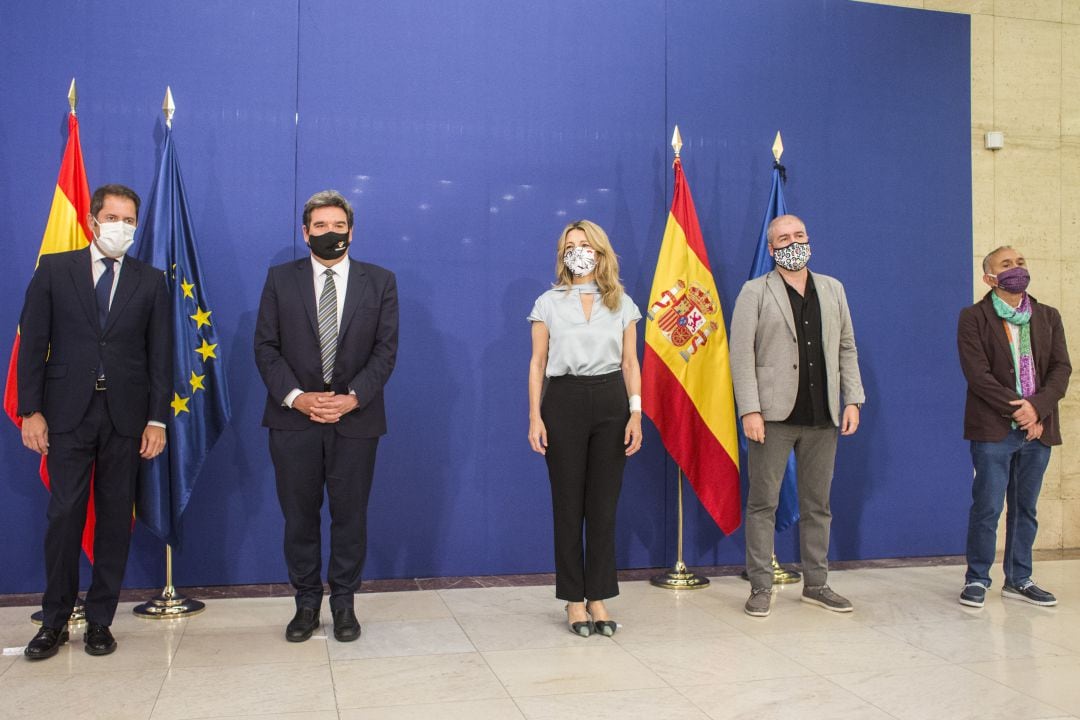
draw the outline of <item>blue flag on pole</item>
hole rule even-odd
[[[753,279],[774,270],[774,261],[768,251],[767,230],[769,224],[774,218],[787,213],[783,192],[784,168],[775,161],[772,173],[772,185],[769,201],[763,219],[754,258],[748,279]],[[796,481],[796,469],[794,453],[789,457],[781,487],[776,515],[776,532],[782,532],[799,520],[799,512]]]
[[[181,541],[181,520],[204,462],[229,420],[231,412],[225,374],[211,308],[199,264],[191,218],[173,142],[171,128],[167,127],[159,170],[152,187],[146,219],[140,226],[141,234],[136,258],[159,268],[165,268],[172,306],[171,321],[174,342],[172,418],[165,452],[153,460],[141,464],[135,513],[152,532],[176,548]]]

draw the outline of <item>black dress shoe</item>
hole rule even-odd
[[[56,655],[61,645],[68,641],[69,635],[67,629],[58,629],[42,626],[26,647],[24,651],[25,656],[31,660],[42,660]]]
[[[334,635],[335,639],[341,642],[349,642],[357,640],[361,634],[361,627],[355,614],[352,608],[342,608],[332,612],[334,628]]]
[[[117,644],[112,635],[109,627],[92,622],[88,624],[84,637],[84,649],[87,654],[94,656],[101,656],[110,654],[116,650]]]
[[[291,642],[302,642],[308,640],[311,636],[314,630],[320,626],[319,608],[299,607],[295,615],[286,628],[286,639]]]

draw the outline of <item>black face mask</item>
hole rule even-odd
[[[330,231],[319,235],[309,235],[308,240],[311,251],[318,257],[325,260],[334,260],[346,253],[349,245],[349,232],[339,233]]]

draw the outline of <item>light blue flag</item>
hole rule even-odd
[[[754,258],[748,279],[753,279],[769,272],[774,269],[774,261],[768,251],[767,230],[769,224],[774,218],[787,213],[783,192],[783,183],[786,179],[785,170],[779,163],[775,161],[772,173],[772,185],[769,201],[763,219]],[[777,532],[782,532],[799,520],[799,511],[797,494],[795,457],[793,452],[788,460],[780,491],[775,527]]]
[[[151,461],[141,463],[135,513],[153,533],[175,547],[181,541],[181,519],[206,458],[230,419],[231,410],[218,334],[200,268],[191,218],[172,137],[172,129],[167,128],[159,169],[151,192],[146,219],[141,223],[137,259],[165,270],[172,306],[171,321],[174,343],[172,416],[168,431],[166,451]]]

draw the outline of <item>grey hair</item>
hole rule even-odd
[[[766,235],[767,241],[770,246],[772,245],[774,238],[773,230],[775,225],[781,221],[793,219],[803,225],[805,231],[805,222],[796,215],[788,213],[772,219],[766,228]]]
[[[309,227],[311,214],[314,209],[325,207],[337,207],[342,209],[346,212],[348,228],[352,229],[354,222],[354,211],[347,199],[338,191],[331,189],[318,192],[311,196],[304,205],[302,219],[303,227]]]
[[[990,265],[992,257],[1002,250],[1014,248],[1010,245],[1003,245],[993,250],[985,256],[982,262],[982,267],[984,274],[989,275],[991,274],[990,269]]]

